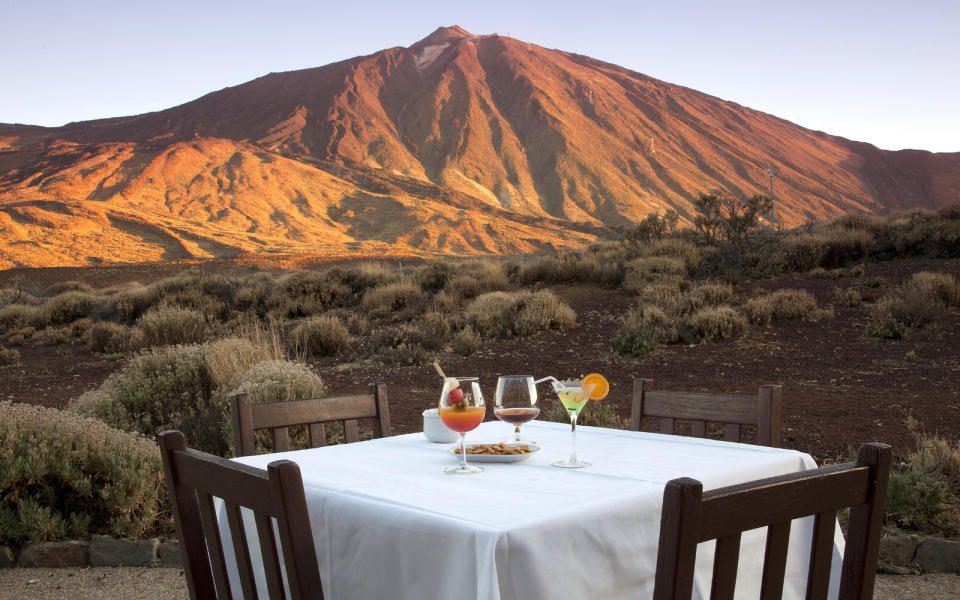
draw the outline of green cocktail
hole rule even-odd
[[[590,463],[578,459],[576,455],[576,423],[578,414],[587,402],[596,385],[595,383],[583,383],[579,381],[552,381],[551,383],[558,397],[566,409],[571,419],[571,453],[568,459],[552,463],[553,466],[569,468],[579,468],[590,466]]]

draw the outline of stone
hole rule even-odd
[[[916,554],[915,559],[923,571],[935,573],[960,573],[960,541],[953,541],[935,538],[928,538],[919,544]]]
[[[52,542],[30,545],[24,548],[20,554],[18,564],[24,567],[55,568],[66,567],[79,567],[88,566],[88,543],[80,541],[64,541],[62,542]]]
[[[14,555],[12,551],[9,547],[0,545],[0,568],[7,568],[16,566],[16,560]]]
[[[920,536],[911,534],[884,535],[880,540],[878,561],[882,565],[909,567],[913,565],[917,547],[922,538]]]
[[[154,538],[146,540],[125,540],[103,535],[92,535],[89,547],[89,555],[90,565],[96,567],[148,567],[153,565],[157,559],[159,540]]]
[[[172,540],[160,543],[158,551],[158,563],[161,566],[176,567],[182,567],[182,560],[178,540]]]

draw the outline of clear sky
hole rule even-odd
[[[776,115],[806,127],[891,149],[914,148],[945,152],[960,152],[960,0],[864,0],[720,1],[488,0],[483,2],[355,0],[321,1],[293,0],[124,0],[0,0],[0,121],[56,126],[72,121],[136,114],[168,108],[224,87],[239,84],[269,72],[313,67],[394,46],[409,46],[439,26],[456,24],[476,34],[499,33],[543,46],[581,53]]]

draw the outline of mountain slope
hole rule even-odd
[[[164,111],[137,116],[69,124],[59,128],[0,125],[0,266],[70,264],[111,260],[159,260],[197,256],[228,256],[246,252],[311,252],[334,254],[362,249],[375,252],[497,253],[579,245],[651,213],[673,208],[689,217],[692,198],[704,190],[746,196],[767,190],[767,166],[779,168],[775,181],[778,212],[789,226],[850,211],[884,212],[910,207],[935,207],[960,201],[960,155],[914,151],[892,152],[799,127],[787,121],[603,62],[498,36],[477,36],[455,27],[441,29],[408,48],[395,48],[313,69],[271,74]]]

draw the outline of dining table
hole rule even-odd
[[[809,455],[798,451],[707,439],[584,426],[577,426],[577,454],[592,465],[581,469],[554,468],[551,463],[570,454],[570,424],[536,421],[523,425],[522,436],[532,439],[539,450],[520,461],[503,463],[479,462],[485,472],[469,475],[446,475],[443,469],[460,459],[451,452],[458,444],[436,444],[415,433],[305,450],[243,457],[233,460],[262,469],[277,459],[289,459],[300,466],[325,599],[329,600],[380,599],[402,600],[463,599],[491,600],[651,599],[656,566],[664,485],[673,478],[691,477],[701,481],[705,490],[818,467]],[[783,598],[803,598],[812,536],[812,517],[793,522]],[[736,598],[758,598],[766,534],[763,527],[742,535]],[[694,598],[709,598],[714,541],[698,546]],[[512,437],[513,425],[489,420],[467,434],[468,444],[502,442]],[[830,598],[836,598],[844,543],[839,527],[835,536]],[[259,562],[256,535],[249,538],[254,566]],[[232,590],[240,590],[235,567],[230,572]],[[262,571],[256,574],[262,597],[266,597]],[[224,544],[228,566],[233,564],[230,544]]]

